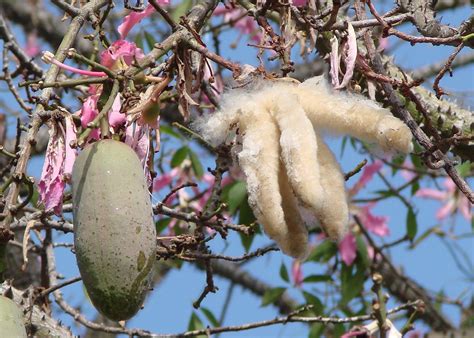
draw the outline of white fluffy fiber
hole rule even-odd
[[[376,103],[361,96],[333,90],[322,76],[309,79],[301,84],[290,81],[258,81],[243,89],[232,89],[223,95],[219,111],[197,119],[192,125],[211,145],[233,142],[239,164],[246,176],[249,201],[254,213],[268,235],[275,240],[286,254],[303,260],[307,252],[307,231],[302,221],[308,218],[303,209],[313,216],[332,239],[341,239],[347,229],[349,209],[344,184],[344,177],[339,165],[320,135],[324,131],[350,135],[365,141],[377,144],[385,151],[411,152],[411,132],[402,122]]]

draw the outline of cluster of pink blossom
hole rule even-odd
[[[76,131],[71,116],[65,115],[65,130],[61,123],[56,124],[52,123],[50,127],[50,140],[46,151],[46,155],[39,186],[40,199],[44,204],[46,210],[53,210],[57,214],[61,214],[62,200],[65,184],[69,179],[77,151],[71,148],[71,142],[76,141]],[[149,126],[158,127],[159,117],[147,124],[142,118],[137,124],[127,123],[127,117],[121,110],[121,97],[118,93],[107,116],[111,133],[116,133],[121,129],[125,128],[125,142],[134,149],[142,162],[145,173],[151,186],[151,178],[146,164],[149,153]],[[125,17],[123,22],[119,27],[121,38],[100,54],[100,64],[114,71],[127,69],[135,60],[140,60],[144,55],[141,49],[131,42],[125,40],[130,29],[141,20],[152,13],[153,9],[150,4],[144,12],[140,13],[133,12]],[[80,117],[82,127],[86,128],[99,114],[98,101],[103,89],[101,85],[90,85],[89,94],[79,111],[74,114]],[[61,68],[84,76],[99,77],[106,76],[105,72],[84,70],[69,66],[56,60],[51,52],[45,52],[42,57],[45,62],[54,64]],[[87,141],[99,140],[100,136],[100,129],[93,129]],[[159,0],[158,4],[168,4],[170,0]]]
[[[443,184],[445,189],[439,190],[428,188],[422,188],[417,191],[415,195],[418,197],[423,198],[433,199],[444,203],[437,211],[435,215],[438,220],[442,220],[459,211],[464,218],[468,221],[471,221],[473,213],[471,204],[466,196],[462,192],[458,190],[451,178],[448,177],[444,179]]]

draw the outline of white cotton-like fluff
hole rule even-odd
[[[233,142],[237,160],[246,177],[249,203],[256,217],[270,237],[277,242],[284,253],[299,259],[304,259],[308,252],[308,235],[304,220],[316,219],[328,236],[335,240],[341,239],[347,230],[349,218],[349,208],[344,183],[344,176],[335,158],[321,137],[323,131],[349,135],[365,141],[377,144],[385,151],[395,151],[407,153],[412,150],[412,134],[405,124],[376,103],[362,96],[333,90],[324,77],[319,76],[307,80],[301,84],[290,81],[257,81],[244,89],[233,89],[224,94],[219,111],[198,119],[192,125],[213,146]]]

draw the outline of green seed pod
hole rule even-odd
[[[144,300],[145,294],[150,285],[156,252],[156,232],[153,220],[151,204],[146,182],[140,162],[134,151],[124,143],[112,140],[101,140],[84,149],[75,161],[72,178],[74,225],[76,258],[83,281],[92,302],[101,313],[112,320],[125,320],[131,318],[140,308]]]
[[[10,299],[4,296],[0,296],[0,333],[3,336],[25,338],[27,337],[26,331],[25,329],[23,316],[17,304]]]

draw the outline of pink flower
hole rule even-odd
[[[117,40],[107,49],[100,54],[101,64],[113,70],[119,69],[122,70],[127,68],[132,64],[134,60],[141,60],[144,56],[143,51],[137,47],[135,43],[124,40]]]
[[[443,182],[445,189],[441,190],[426,188],[419,189],[416,194],[417,197],[434,199],[445,203],[436,211],[436,218],[439,220],[445,219],[447,216],[452,215],[459,211],[466,220],[470,221],[472,218],[472,205],[464,194],[458,190],[454,182],[450,178],[446,178]]]
[[[37,41],[37,37],[35,33],[29,33],[27,37],[27,40],[25,48],[25,53],[30,57],[35,57],[39,54],[41,50],[39,45]]]
[[[129,14],[125,16],[123,22],[119,25],[118,29],[117,29],[120,35],[121,39],[125,39],[131,29],[142,20],[151,15],[155,11],[153,6],[150,4],[141,12],[137,12],[133,11]],[[157,0],[158,5],[165,5],[169,4],[170,0]]]
[[[295,287],[299,287],[298,288],[302,286],[304,278],[302,269],[301,262],[298,260],[293,260],[292,267],[292,276],[293,282]]]
[[[377,216],[372,214],[370,210],[374,207],[376,203],[372,202],[362,207],[358,213],[357,213],[359,218],[361,222],[364,226],[368,230],[377,235],[381,237],[389,236],[390,230],[387,223],[389,218],[386,216]]]
[[[351,265],[354,261],[356,257],[356,239],[354,235],[350,232],[346,234],[346,236],[339,242],[338,247],[338,249],[341,256],[342,261],[347,265]]]
[[[180,168],[176,167],[169,172],[162,175],[154,180],[153,188],[153,192],[158,192],[162,190],[164,188],[168,186],[172,183],[173,179],[177,177],[178,176],[180,172]]]
[[[112,128],[117,128],[125,124],[126,122],[126,118],[125,114],[120,113],[121,107],[121,97],[119,93],[115,98],[110,111],[109,114],[109,118],[108,116],[109,123]]]
[[[62,202],[65,184],[70,178],[73,166],[76,156],[76,150],[72,148],[69,143],[76,140],[76,130],[71,116],[67,115],[64,117],[65,123],[65,129],[60,122],[51,124],[49,131],[50,135],[44,163],[40,180],[38,187],[41,201],[45,206],[45,210],[53,210],[58,216],[62,211]]]
[[[356,183],[350,190],[349,193],[350,195],[354,195],[356,194],[367,185],[368,182],[372,180],[374,175],[382,168],[383,164],[383,162],[379,160],[375,160],[372,164],[367,165],[364,167],[360,178]]]
[[[94,94],[88,97],[87,97],[82,106],[81,110],[75,113],[80,116],[81,122],[81,126],[86,129],[88,123],[92,122],[99,113],[97,106],[97,102],[99,98],[99,94]],[[98,128],[93,129],[89,136],[89,140],[98,140],[100,133]]]
[[[388,236],[390,234],[390,230],[388,226],[388,216],[378,216],[372,214],[371,209],[376,205],[376,201],[360,207],[356,206],[352,206],[352,214],[356,215],[360,218],[361,223],[366,229],[375,234],[382,237]],[[383,167],[383,161],[375,161],[374,163],[365,166],[363,170],[360,178],[350,190],[349,195],[353,196],[366,186],[373,178],[376,173]],[[355,259],[357,254],[356,251],[356,239],[350,231],[341,241],[338,248],[342,259],[347,265],[351,265]]]
[[[354,331],[348,332],[342,335],[341,338],[345,338],[356,337],[360,335],[366,335],[367,332],[365,331],[360,330],[358,331]]]
[[[305,6],[307,4],[307,0],[293,0],[292,3],[293,1],[293,5],[298,7],[299,6]]]
[[[262,35],[258,28],[255,19],[247,15],[245,11],[241,9],[234,8],[218,7],[213,13],[214,15],[219,16],[223,16],[224,22],[232,22],[233,26],[240,32],[239,36],[237,40],[239,40],[242,36],[247,35],[256,43],[261,43]]]

